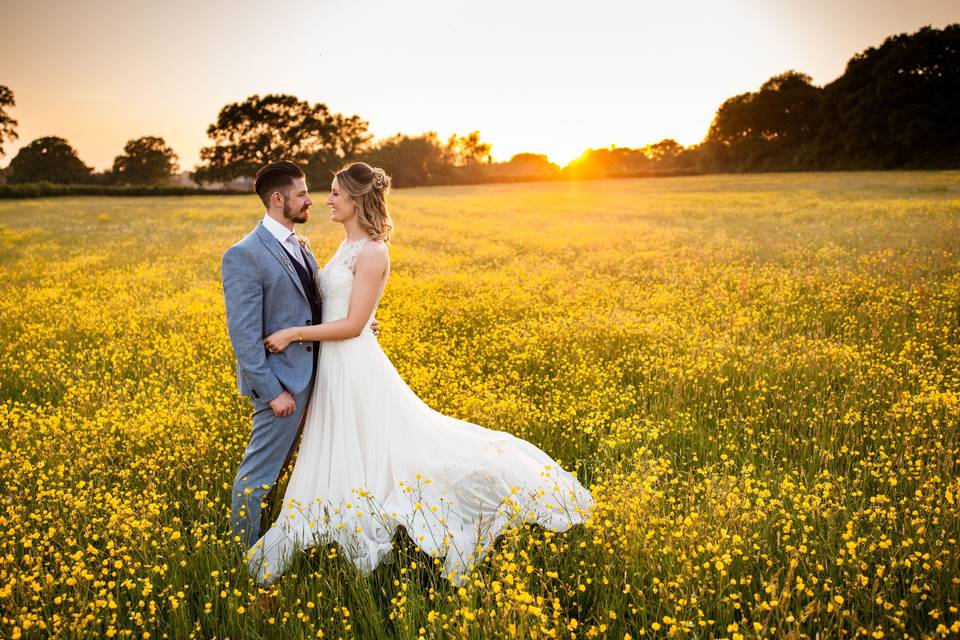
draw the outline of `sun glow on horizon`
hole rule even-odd
[[[549,151],[545,154],[550,161],[558,165],[562,168],[568,165],[575,160],[583,156],[586,150],[581,150],[577,151],[572,149],[558,148],[557,150]]]
[[[549,161],[563,168],[575,160],[583,156],[587,149],[574,149],[573,147],[559,146],[552,150],[536,149],[524,150],[502,155],[494,153],[492,154],[495,162],[508,162],[513,156],[521,153],[546,156]],[[494,150],[496,149],[496,145],[494,145]]]
[[[709,102],[691,103],[681,105],[647,105],[652,116],[640,122],[631,120],[629,116],[630,106],[611,105],[601,109],[597,106],[596,112],[606,111],[609,117],[581,117],[581,121],[565,126],[563,122],[549,135],[536,135],[531,128],[495,127],[489,130],[480,130],[481,138],[492,145],[492,155],[495,162],[506,162],[519,153],[546,155],[549,160],[563,168],[584,155],[587,151],[613,147],[624,148],[640,148],[669,138],[686,147],[701,143],[706,135],[708,125],[718,105]]]

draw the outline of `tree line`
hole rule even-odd
[[[960,23],[940,29],[925,27],[912,34],[898,34],[850,58],[841,77],[820,88],[814,85],[810,76],[790,69],[769,79],[756,90],[731,97],[719,106],[704,141],[686,148],[670,138],[638,148],[612,147],[589,150],[562,169],[542,154],[521,153],[506,162],[492,162],[491,145],[482,140],[478,131],[442,139],[433,131],[414,136],[401,134],[374,142],[364,119],[333,112],[325,105],[282,94],[256,95],[224,107],[206,131],[211,143],[200,151],[201,162],[190,175],[199,184],[219,186],[253,175],[259,166],[277,158],[288,158],[303,166],[311,181],[322,185],[346,160],[361,159],[387,169],[396,186],[475,183],[495,181],[602,178],[699,173],[810,170],[921,168],[960,168]],[[47,182],[110,185],[161,185],[178,171],[176,155],[160,137],[149,136],[129,141],[110,169],[97,174],[82,162],[68,142],[58,137],[39,138],[21,149],[4,172],[7,183]],[[0,85],[0,156],[4,140],[16,140],[16,123],[6,111],[15,104],[12,91]]]
[[[122,185],[159,186],[169,182],[171,177],[178,171],[177,156],[161,137],[147,136],[128,141],[121,154],[116,157],[111,169],[96,173],[79,158],[76,151],[65,139],[55,136],[47,136],[35,140],[21,149],[5,170],[7,183],[16,184],[46,182],[57,184],[114,186]],[[8,139],[16,139],[16,132],[8,132]],[[0,143],[4,133],[0,128]],[[7,87],[0,87],[1,94]]]

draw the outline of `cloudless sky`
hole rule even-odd
[[[87,164],[107,169],[127,140],[145,135],[161,135],[179,155],[181,168],[192,169],[220,107],[256,93],[288,93],[367,120],[375,137],[435,130],[443,137],[478,129],[498,160],[523,151],[545,153],[563,165],[589,147],[641,146],[670,136],[685,145],[701,141],[718,106],[728,97],[756,89],[768,78],[791,68],[810,74],[819,86],[841,75],[850,56],[894,34],[960,22],[960,0],[731,0],[623,1],[459,0],[394,2],[333,0],[253,2],[249,0],[111,0],[5,2],[0,9],[0,83],[14,91],[20,140],[6,144],[5,166],[18,148],[43,135],[66,137]]]

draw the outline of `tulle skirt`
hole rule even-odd
[[[300,448],[276,522],[248,552],[248,568],[260,584],[269,584],[286,570],[298,550],[335,541],[362,573],[370,573],[390,553],[392,537],[400,524],[418,548],[435,557],[443,557],[444,576],[458,585],[506,527],[532,521],[552,531],[563,531],[587,519],[594,502],[589,491],[538,447],[509,433],[488,429],[444,415],[430,408],[406,385],[369,330],[356,338],[322,344],[312,397],[306,415]]]

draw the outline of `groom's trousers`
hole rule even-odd
[[[233,485],[231,526],[233,538],[238,538],[244,549],[248,549],[259,539],[263,499],[274,486],[296,443],[313,386],[313,379],[306,388],[294,395],[296,409],[292,414],[282,417],[275,416],[269,405],[258,400],[253,400],[254,410],[251,435]]]

